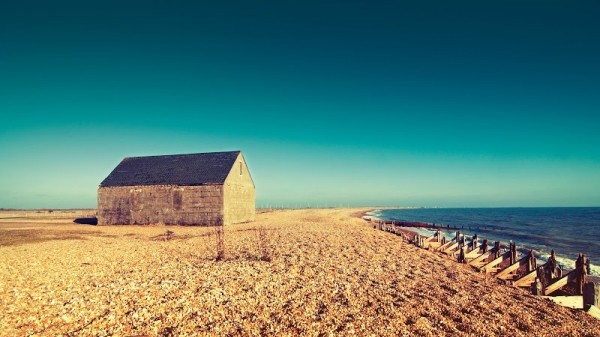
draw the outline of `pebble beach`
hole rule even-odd
[[[368,209],[307,209],[260,212],[255,222],[224,226],[224,259],[216,261],[215,228],[168,226],[97,226],[73,223],[73,219],[86,212],[74,214],[53,212],[51,216],[0,213],[0,336],[190,336],[194,335],[211,336],[493,336],[600,336],[600,321],[579,310],[562,307],[522,290],[501,284],[496,280],[433,253],[402,242],[399,237],[376,230],[359,216]]]

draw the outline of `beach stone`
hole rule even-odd
[[[586,282],[583,287],[583,306],[586,311],[589,306],[593,306],[600,307],[600,284],[595,282]]]

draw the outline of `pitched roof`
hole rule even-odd
[[[238,156],[240,151],[224,152],[189,154],[136,157],[128,157],[122,160],[118,166],[101,182],[100,187],[119,186],[158,185],[190,185],[223,184]]]

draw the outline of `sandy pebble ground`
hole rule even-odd
[[[495,280],[436,254],[401,242],[399,237],[373,229],[370,224],[355,216],[362,209],[284,210],[260,213],[254,223],[225,226],[225,261],[216,261],[214,228],[146,226],[98,226],[75,224],[71,221],[83,213],[53,212],[51,217],[0,213],[0,297],[0,336],[110,336],[176,336],[181,335],[224,336],[346,336],[600,336],[600,321],[579,310],[561,307],[547,300],[530,295],[525,291],[500,284]],[[163,235],[168,229],[174,233],[169,241]]]

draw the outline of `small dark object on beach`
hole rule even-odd
[[[78,224],[97,225],[98,221],[96,217],[90,217],[88,218],[76,218],[73,222]]]

